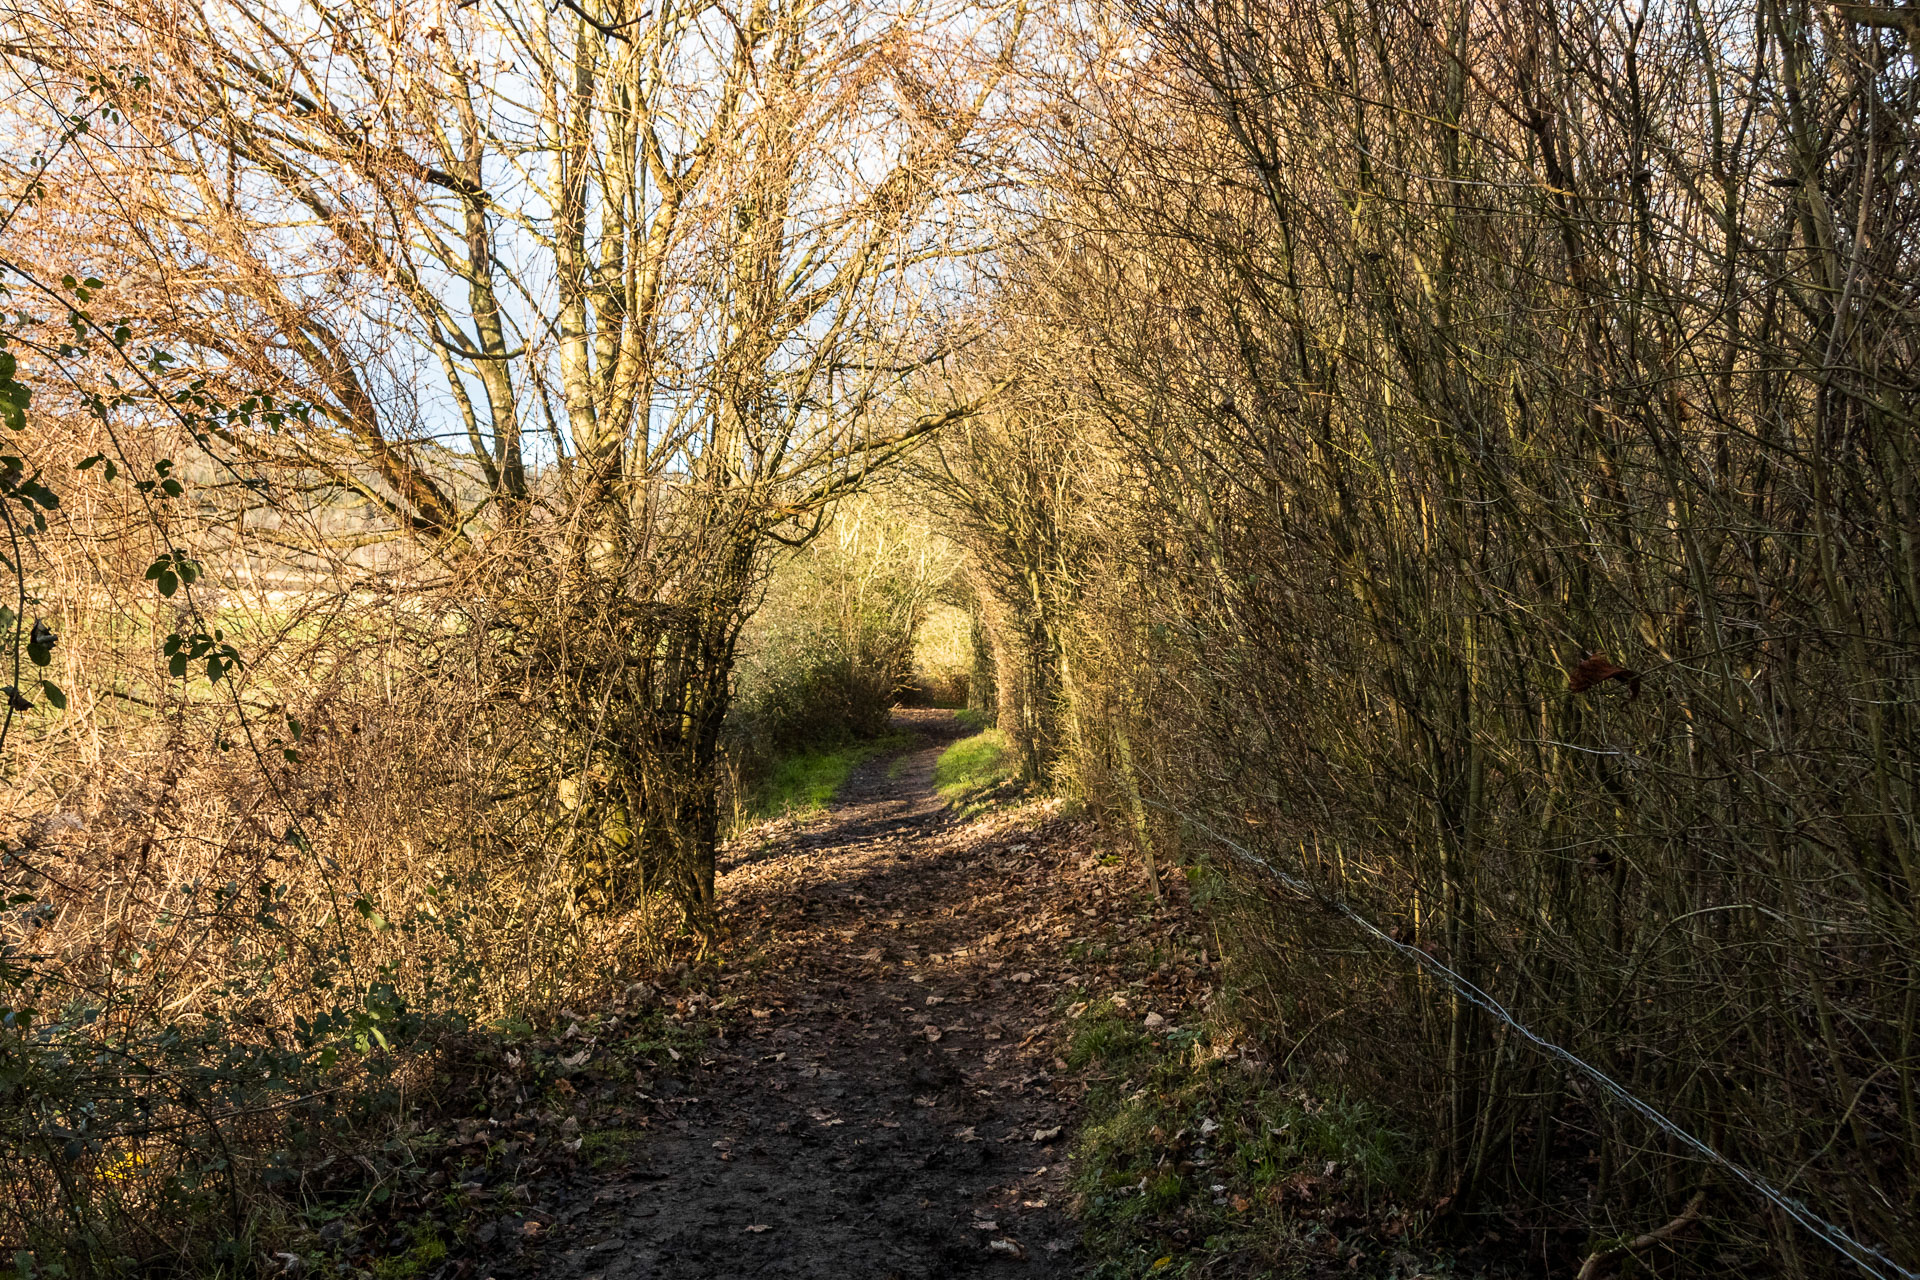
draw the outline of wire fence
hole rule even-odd
[[[1701,1160],[1723,1170],[1875,1280],[1920,1280],[1920,1273],[1891,1260],[1882,1249],[1856,1238],[1759,1174],[1718,1151],[1599,1068],[1564,1047],[1538,1035],[1495,998],[1442,961],[1418,947],[1398,940],[1339,898],[1298,876],[1281,869],[1192,815],[1160,801],[1148,800],[1149,804],[1201,832],[1243,862],[1257,868],[1294,893],[1346,919],[1371,938],[1412,961],[1471,1004],[1498,1020],[1535,1048],[1583,1075],[1604,1093],[1674,1139]]]

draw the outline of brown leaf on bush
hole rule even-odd
[[[1588,691],[1609,680],[1618,680],[1625,683],[1629,690],[1628,701],[1638,697],[1640,690],[1640,675],[1636,671],[1617,666],[1605,652],[1595,652],[1584,657],[1569,675],[1569,687],[1572,692],[1579,693]]]

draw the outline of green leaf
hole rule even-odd
[[[58,710],[66,710],[68,705],[67,697],[61,689],[50,681],[42,680],[41,684],[42,690],[47,702]]]
[[[159,574],[157,580],[158,589],[164,597],[172,597],[178,588],[179,580],[175,573],[170,569],[164,569]]]
[[[11,353],[0,352],[0,419],[12,430],[24,429],[26,411],[30,402],[31,388],[14,380],[16,362]]]

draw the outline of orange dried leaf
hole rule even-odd
[[[1605,652],[1595,652],[1584,657],[1569,675],[1569,687],[1572,692],[1579,693],[1588,691],[1610,680],[1618,680],[1628,684],[1630,700],[1637,697],[1640,689],[1640,678],[1638,672],[1616,665]]]

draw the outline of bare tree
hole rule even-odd
[[[897,391],[947,350],[938,264],[979,247],[970,184],[997,148],[1000,89],[1024,21],[1023,7],[793,3],[593,5],[315,3],[277,10],[111,1],[24,11],[5,47],[13,75],[55,94],[91,85],[125,112],[116,136],[75,152],[55,177],[108,195],[24,231],[46,258],[88,259],[131,326],[130,343],[162,343],[179,358],[161,381],[230,410],[206,421],[204,443],[225,461],[369,502],[415,547],[414,562],[478,575],[506,673],[542,673],[534,703],[572,746],[538,762],[547,783],[613,815],[592,825],[600,897],[611,903],[662,887],[711,910],[715,755],[735,637],[770,539],[805,539],[823,505],[967,404],[904,411]],[[281,397],[271,429],[230,405],[262,385]]]

